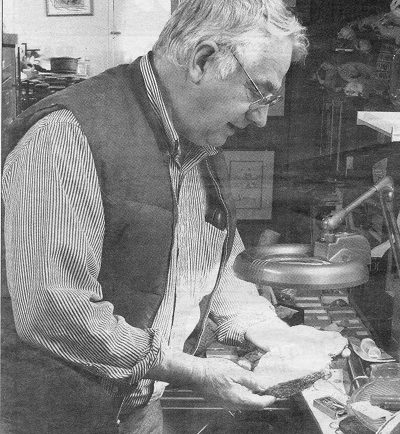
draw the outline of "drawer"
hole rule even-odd
[[[9,80],[11,81],[13,77],[13,71],[11,67],[12,66],[7,66],[9,67],[3,67],[2,72],[2,84]]]
[[[3,71],[2,76],[2,91],[4,91],[4,89],[12,88],[14,84],[14,78],[9,72],[8,74]]]
[[[2,49],[2,82],[3,82],[10,77],[14,77],[15,76],[16,66],[16,59],[15,52],[14,48],[4,47]]]
[[[2,64],[3,68],[11,65],[15,65],[16,60],[16,56],[14,47],[4,47],[3,45],[2,50]]]
[[[10,88],[4,87],[2,85],[2,118],[3,122],[8,118],[14,119],[16,116],[16,93],[15,88],[11,87]]]

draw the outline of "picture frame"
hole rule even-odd
[[[45,0],[46,4],[46,16],[88,16],[93,15],[93,0]]]
[[[274,161],[274,151],[224,151],[224,155],[227,163],[233,198],[235,200],[237,217],[238,220],[270,220],[272,216],[273,185]]]

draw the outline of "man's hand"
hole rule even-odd
[[[341,353],[347,344],[347,339],[341,336],[339,333],[331,331],[321,331],[311,327],[302,325],[290,327],[281,327],[273,328],[266,322],[253,325],[246,331],[245,338],[259,348],[265,351],[281,352],[285,354],[291,354],[294,358],[297,355],[311,354],[328,355],[333,357]]]
[[[218,358],[210,358],[208,359],[202,359],[203,363],[203,372],[199,380],[201,381],[195,381],[194,386],[204,396],[213,402],[217,403],[228,409],[237,410],[260,410],[272,404],[276,398],[267,395],[263,396],[257,395],[267,389],[267,386],[263,387],[258,378],[250,371],[244,369],[229,360]]]
[[[262,380],[258,379],[253,372],[245,370],[230,360],[218,358],[199,358],[177,351],[167,350],[163,362],[149,371],[146,377],[151,379],[163,381],[177,385],[183,385],[199,392],[205,397],[227,409],[236,410],[260,410],[272,404],[276,398],[269,396],[259,396],[267,387],[262,385]]]

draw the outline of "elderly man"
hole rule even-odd
[[[91,433],[145,433],[162,431],[162,414],[159,401],[166,383],[184,384],[232,409],[262,409],[276,398],[263,395],[264,385],[255,375],[227,360],[201,358],[194,356],[208,316],[217,324],[216,339],[226,344],[241,345],[247,342],[265,350],[279,348],[283,341],[303,352],[307,350],[338,354],[346,343],[338,334],[313,331],[300,333],[278,319],[271,305],[257,294],[255,286],[238,280],[231,271],[234,258],[244,247],[235,228],[235,212],[226,181],[226,169],[220,147],[238,130],[252,124],[263,128],[266,123],[268,108],[278,98],[283,79],[292,61],[300,60],[306,52],[304,29],[279,0],[187,0],[178,7],[162,32],[152,51],[129,65],[119,66],[39,102],[21,115],[13,127],[15,146],[4,166],[5,237],[7,253],[7,275],[17,333],[24,343],[15,342],[15,354],[22,354],[10,367],[18,383],[16,405],[8,421],[12,432]]]

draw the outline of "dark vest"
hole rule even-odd
[[[115,307],[114,313],[123,316],[133,327],[146,328],[151,326],[166,288],[167,276],[175,222],[176,208],[173,197],[169,172],[169,146],[167,138],[148,100],[138,59],[133,64],[119,66],[55,94],[42,100],[21,114],[14,123],[10,132],[11,142],[15,144],[33,124],[51,112],[65,108],[73,113],[81,126],[90,146],[99,180],[105,215],[105,235],[99,281],[102,286],[104,300],[110,301]],[[223,155],[208,156],[200,164],[200,171],[206,190],[207,203],[206,220],[221,229],[228,228],[228,233],[221,262],[220,275],[231,251],[235,229],[235,212],[227,181],[227,170]],[[209,308],[205,308],[201,329],[202,331]]]
[[[105,214],[105,235],[101,269],[99,280],[102,286],[104,298],[114,304],[116,313],[125,317],[128,323],[136,327],[150,327],[165,292],[174,225],[175,208],[168,166],[168,143],[167,138],[149,102],[140,70],[139,59],[130,65],[122,65],[46,98],[27,110],[18,118],[13,127],[14,142],[24,134],[30,126],[52,111],[65,108],[74,114],[81,126],[89,142],[99,179]],[[228,256],[231,249],[235,227],[234,209],[227,184],[227,172],[223,156],[219,153],[203,161],[200,168],[206,188],[208,209],[205,216],[213,224],[221,228],[228,227],[229,233],[227,249]]]

